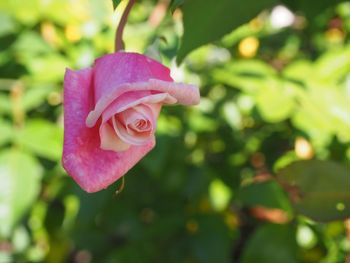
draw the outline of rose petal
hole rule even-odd
[[[166,67],[157,61],[140,54],[131,52],[116,52],[118,53],[109,54],[99,58],[95,61],[94,70],[95,104],[104,96],[119,86],[127,83],[146,82],[150,79],[156,79],[173,82],[170,76],[170,70]]]
[[[154,128],[156,127],[155,121],[158,117],[160,111],[161,103],[174,103],[177,101],[167,93],[152,94],[150,91],[142,91],[140,92],[129,92],[124,94],[120,97],[114,102],[103,112],[102,117],[102,121],[99,132],[101,140],[101,149],[108,150],[119,151],[123,151],[127,148],[127,144],[121,140],[117,134],[113,130],[113,134],[106,131],[106,125],[109,126],[108,121],[116,114],[134,106],[139,104],[146,103],[152,103],[149,107],[153,113],[152,123]],[[112,140],[116,140],[113,143]]]
[[[89,112],[93,108],[94,102],[91,95],[93,91],[91,86],[93,71],[92,69],[83,69],[85,70],[75,71],[67,70],[65,75],[64,86],[64,119],[65,125],[64,144],[62,162],[65,169],[84,190],[88,192],[95,192],[105,188],[112,183],[121,177],[154,147],[155,143],[153,139],[149,140],[146,145],[138,146],[131,146],[128,150],[121,152],[105,151],[100,148],[100,142],[99,129],[97,126],[93,128],[87,128],[85,124],[85,120]]]
[[[154,138],[153,134],[154,128],[153,130],[153,125],[155,125],[154,117],[151,109],[146,106],[140,107],[138,111],[133,108],[127,110],[121,113],[119,118],[112,117],[112,121],[114,129],[120,139],[129,144],[136,145],[141,145],[145,144],[149,140]],[[149,132],[137,133],[132,133],[131,135],[126,126],[131,122],[134,121],[138,118],[144,118],[151,122],[152,128]]]
[[[114,130],[114,128],[110,127],[109,123],[105,123],[100,126],[100,131],[99,131],[101,143],[100,144],[100,148],[104,150],[109,150],[117,152],[121,151],[125,151],[130,148],[130,144],[125,143],[124,141],[119,138]]]
[[[137,121],[139,119],[145,120],[151,122],[152,128],[156,123],[156,118],[159,116],[154,116],[153,112],[150,105],[141,104],[124,111],[121,113],[123,117],[125,125],[126,126]]]
[[[104,56],[96,60],[94,68],[95,106],[94,110],[90,112],[86,121],[87,127],[93,127],[105,109],[115,100],[124,93],[132,91],[155,91],[163,93],[167,93],[176,99],[179,104],[189,105],[198,104],[200,97],[197,86],[178,83],[174,83],[170,76],[170,70],[158,62],[142,55],[134,53],[119,52],[117,53]]]
[[[178,104],[189,105],[194,105],[199,103],[200,98],[199,91],[197,87],[193,85],[184,84],[180,83],[167,82],[155,79],[151,79],[147,82],[133,83],[128,84],[124,84],[111,91],[111,92],[100,99],[95,106],[94,110],[91,111],[87,117],[86,122],[87,127],[93,127],[96,123],[98,119],[107,106],[111,103],[122,94],[126,92],[134,91],[151,90],[167,93],[176,99]]]
[[[127,109],[135,106],[141,104],[145,104],[149,105],[154,104],[171,104],[176,103],[176,99],[168,94],[166,93],[151,94],[149,91],[142,91],[140,92],[129,92],[124,94],[117,99],[112,103],[106,109],[102,114],[103,121],[107,121],[114,115]],[[155,118],[157,118],[159,114],[155,114]]]

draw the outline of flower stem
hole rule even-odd
[[[124,50],[123,34],[124,28],[126,24],[128,18],[129,12],[130,14],[131,9],[134,4],[136,0],[129,0],[129,1],[123,13],[117,28],[115,40],[115,52],[117,52],[121,50]]]

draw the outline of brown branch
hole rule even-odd
[[[126,24],[128,18],[129,12],[130,14],[131,9],[134,4],[136,0],[129,0],[129,1],[123,13],[117,28],[115,40],[115,52],[117,52],[124,49],[123,34],[124,28]]]

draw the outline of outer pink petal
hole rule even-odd
[[[101,99],[101,98],[112,91],[115,88],[126,83],[145,82],[152,78],[167,81],[173,81],[170,75],[170,70],[159,62],[141,54],[129,52],[116,52],[118,53],[109,54],[99,58],[95,61],[94,70],[95,103]]]
[[[166,93],[152,94],[148,92],[131,92],[125,93],[108,106],[102,113],[102,121],[105,122],[109,120],[112,116],[125,110],[133,107],[140,104],[145,104],[149,105],[150,104],[173,104],[177,102],[175,98]]]
[[[186,105],[191,105],[199,103],[199,91],[197,87],[193,85],[179,84],[174,83],[170,75],[170,70],[159,62],[141,54],[128,52],[118,52],[103,56],[95,61],[94,70],[94,84],[95,106],[94,110],[89,113],[86,123],[89,127],[93,127],[101,115],[105,108],[122,94],[131,91],[152,91],[165,92],[177,99],[178,103]]]
[[[86,120],[86,125],[89,127],[93,127],[96,123],[102,113],[113,101],[124,93],[133,91],[137,91],[152,90],[167,93],[176,99],[179,104],[188,105],[194,105],[199,103],[200,97],[199,90],[197,86],[179,83],[169,82],[155,79],[151,79],[146,82],[126,83],[112,89],[102,97],[98,101],[94,109],[89,114]]]
[[[62,162],[65,169],[84,190],[88,192],[95,192],[105,188],[121,177],[132,167],[146,154],[156,145],[153,139],[147,145],[139,146],[132,146],[126,151],[117,153],[112,151],[100,150],[99,127],[87,128],[85,124],[85,120],[88,114],[92,110],[94,103],[92,93],[92,81],[93,69],[83,69],[85,70],[75,71],[67,70],[65,75],[64,86],[64,123],[65,127],[64,144]]]

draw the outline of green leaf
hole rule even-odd
[[[0,12],[0,25],[1,23],[0,31],[0,35],[1,37],[5,35],[9,34],[15,31],[17,26],[17,25],[13,18],[9,15],[1,11]]]
[[[350,169],[340,164],[331,161],[310,160],[306,161],[299,161],[292,164],[283,169],[278,173],[277,177],[280,182],[289,192],[291,200],[296,209],[296,211],[317,221],[327,222],[328,221],[344,219],[350,217],[350,207],[349,203],[350,197]]]
[[[50,82],[62,80],[64,76],[64,72],[67,67],[69,67],[69,62],[66,58],[61,55],[55,54],[49,54],[45,56],[36,57],[36,59],[25,63],[32,76],[36,80],[46,82],[44,81]]]
[[[25,153],[15,150],[8,150],[0,153],[0,182],[1,180],[0,189],[0,236],[8,236],[14,226],[21,218],[34,201],[40,190],[40,181],[42,174],[42,168],[35,158]]]
[[[308,60],[298,60],[294,62],[285,67],[282,73],[285,78],[301,82],[306,82],[310,80],[310,78],[314,78],[313,74],[314,70],[313,67],[315,66]]]
[[[290,203],[286,194],[280,186],[274,181],[266,181],[266,182],[250,184],[241,188],[238,194],[238,199],[245,205],[250,207],[255,206],[264,206],[262,207],[281,209],[289,213],[293,211]]]
[[[316,61],[314,69],[321,82],[322,81],[330,81],[334,83],[337,82],[345,76],[347,75],[350,70],[350,47],[346,47],[348,48],[332,50],[324,54]]]
[[[217,211],[222,211],[227,208],[228,205],[232,195],[231,189],[227,186],[220,180],[216,179],[211,182],[211,183],[209,187],[209,194],[210,200],[214,209]]]
[[[5,94],[1,94],[0,92],[0,113],[2,113],[3,115],[3,113],[7,114],[11,113],[12,108],[9,96]]]
[[[302,11],[311,22],[316,16],[320,14],[327,9],[339,3],[345,1],[343,0],[331,0],[333,1],[327,0],[306,0],[308,1],[302,0],[283,0],[281,1],[294,11]]]
[[[171,10],[173,11],[180,6],[184,4],[183,3],[186,1],[184,0],[171,0],[170,7]]]
[[[277,81],[268,81],[259,91],[256,98],[257,107],[260,113],[265,120],[269,122],[279,122],[284,120],[291,116],[294,111],[295,105],[295,100],[293,94],[294,89],[292,83],[275,80]]]
[[[52,86],[48,85],[44,86],[33,87],[25,91],[23,98],[23,108],[27,111],[36,108],[46,101],[46,99],[48,95],[52,90]]]
[[[121,0],[112,0],[113,5],[113,9],[115,10],[121,2]]]
[[[40,119],[28,121],[23,129],[19,131],[16,138],[17,142],[22,146],[26,148],[30,151],[42,157],[52,160],[59,160],[61,156],[62,150],[63,132],[61,128],[54,124],[50,122]]]
[[[177,62],[181,63],[185,56],[193,50],[203,45],[219,39],[236,28],[254,18],[260,12],[264,9],[272,6],[278,1],[274,0],[259,0],[261,1],[248,0],[242,4],[236,0],[228,0],[206,1],[204,4],[202,0],[193,0],[189,1],[185,1],[182,7],[183,13],[184,33],[181,46],[178,52],[177,58]]]
[[[230,237],[230,232],[228,228],[223,221],[223,219],[218,216],[208,215],[207,217],[206,215],[198,218],[198,228],[199,230],[197,234],[193,236],[193,240],[190,245],[193,246],[193,250],[198,262],[203,262],[207,263],[214,262],[230,262],[230,246],[232,241]],[[215,240],[215,242],[212,241]]]
[[[212,71],[212,75],[215,81],[240,89],[247,93],[254,95],[263,87],[261,86],[267,86],[271,85],[271,80],[275,78],[276,72],[271,66],[266,63],[262,61],[252,59],[250,60],[240,60],[229,63],[220,68],[218,68]]]
[[[295,229],[290,225],[276,225],[268,224],[259,228],[254,234],[249,241],[243,253],[242,260],[239,262],[246,263],[258,262],[261,263],[295,263],[299,262],[296,257],[297,253],[297,249],[295,237]]]
[[[10,123],[5,121],[1,119],[0,120],[0,135],[1,133],[0,140],[0,146],[7,143],[11,140],[13,135],[13,131],[12,127]]]

